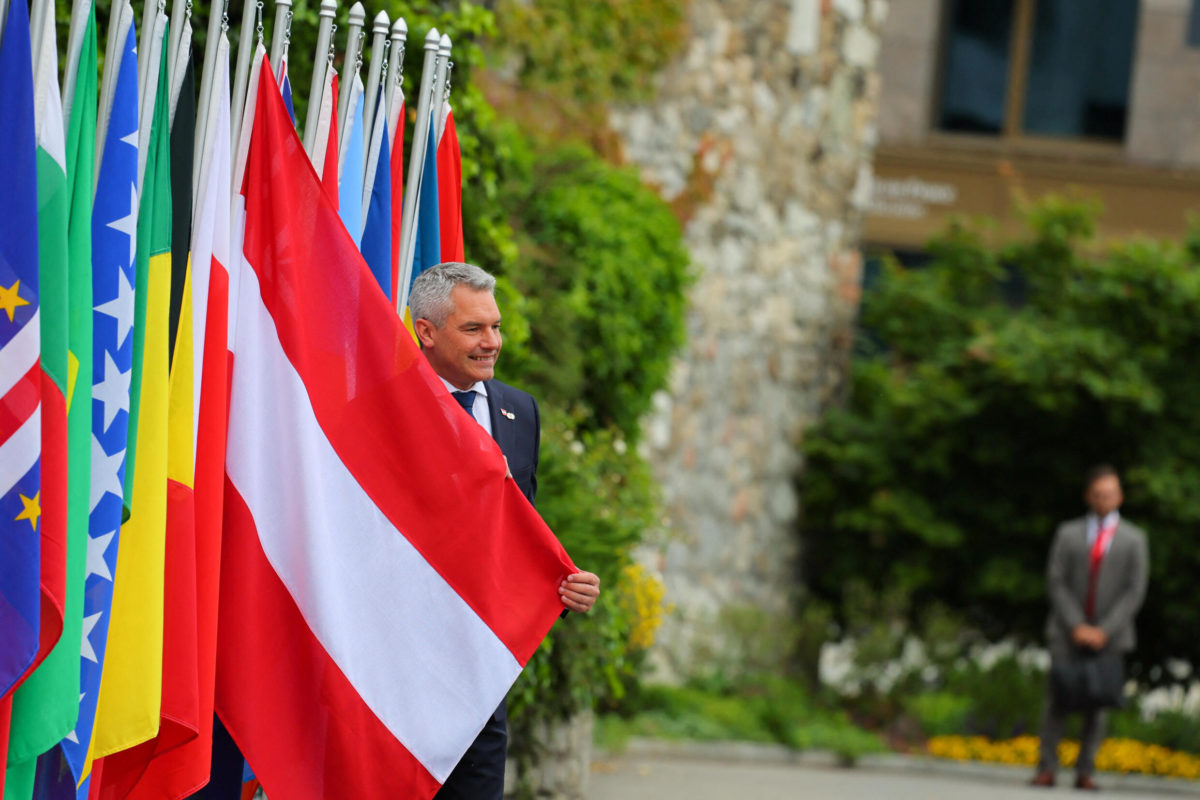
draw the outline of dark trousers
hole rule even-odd
[[[437,794],[434,800],[501,800],[503,794],[507,739],[506,701],[502,701]]]
[[[1039,752],[1039,771],[1056,772],[1059,765],[1057,754],[1058,745],[1063,736],[1068,713],[1061,709],[1061,704],[1056,697],[1053,682],[1048,679],[1041,725]],[[1082,721],[1080,749],[1075,769],[1078,776],[1092,776],[1095,770],[1095,757],[1106,731],[1107,713],[1103,708],[1080,712]]]

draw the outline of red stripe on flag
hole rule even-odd
[[[9,439],[29,418],[35,411],[41,399],[42,371],[38,360],[29,371],[15,383],[9,391],[0,398],[0,446]]]
[[[322,169],[321,181],[332,206],[336,210],[339,204],[338,145],[337,131],[338,127],[337,111],[338,103],[338,77],[335,73],[331,79],[331,113],[327,147],[325,153],[325,159]]]
[[[41,559],[41,618],[39,650],[34,663],[35,668],[47,656],[62,634],[65,607],[67,540],[67,491],[68,469],[66,401],[58,385],[47,375],[42,373],[42,433],[40,509]]]
[[[10,728],[12,704],[12,694],[10,693],[0,697],[0,752],[7,754],[10,735]],[[6,770],[0,770],[0,797],[4,795],[5,779]]]
[[[400,258],[399,251],[401,240],[401,230],[403,210],[403,160],[405,121],[405,105],[401,99],[396,131],[391,132],[393,146],[390,157],[390,172],[392,196],[391,246],[392,252],[392,283],[390,296],[394,301],[398,296],[398,284],[400,272]]]
[[[262,550],[250,511],[232,483],[225,481],[225,532],[221,562],[223,585],[237,589],[221,593],[217,679],[217,711],[261,780],[267,796],[301,800],[344,796],[350,787],[378,787],[381,797],[431,798],[439,784],[371,711],[308,627]]]
[[[271,187],[271,192],[248,190],[244,251],[260,282],[262,301],[272,317],[285,353],[303,381],[321,429],[356,480],[391,522],[501,639],[522,665],[527,662],[562,608],[557,591],[561,579],[576,570],[569,557],[506,472],[499,448],[449,395],[400,322],[322,190],[274,88],[270,70],[262,70],[257,118],[243,187]],[[411,491],[397,491],[397,487],[420,487]]]

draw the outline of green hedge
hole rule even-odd
[[[1149,531],[1151,561],[1150,591],[1139,619],[1139,661],[1152,664],[1172,655],[1200,661],[1193,582],[1200,565],[1195,539],[1200,504],[1200,418],[1193,409],[1200,389],[1200,279],[1196,244],[1138,240],[1102,245],[1093,238],[1094,207],[1052,197],[1026,210],[1029,236],[1016,244],[993,248],[980,229],[957,224],[930,246],[931,263],[915,270],[890,262],[863,304],[863,335],[847,407],[832,413],[806,436],[803,492],[806,580],[819,596],[837,604],[847,583],[858,577],[874,587],[895,586],[921,608],[938,601],[961,610],[992,639],[1011,634],[1038,641],[1047,610],[1043,565],[1058,521],[1084,513],[1081,479],[1088,464],[1113,462],[1124,474],[1127,516]]]

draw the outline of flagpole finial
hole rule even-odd
[[[428,33],[425,39],[425,50],[438,50],[440,45],[440,34],[436,28],[432,28]]]
[[[356,24],[360,26],[364,25],[366,20],[366,14],[364,6],[361,2],[355,2],[349,11],[349,22],[351,26]]]
[[[451,39],[448,34],[442,34],[439,40],[439,56],[446,57],[450,54],[452,47]]]
[[[386,37],[389,31],[389,27],[390,21],[387,12],[381,10],[374,19],[373,34],[381,34]]]
[[[391,37],[405,39],[407,38],[408,28],[405,19],[402,17],[398,17],[392,25],[391,30]]]
[[[336,0],[322,0],[320,4],[319,17],[326,17],[333,18],[336,13],[337,4]]]

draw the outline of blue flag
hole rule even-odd
[[[0,177],[0,404],[0,672],[0,696],[6,695],[33,663],[39,648],[41,551],[40,510],[41,388],[38,265],[38,212],[32,61],[28,11],[23,1],[11,2],[0,48]]]
[[[370,201],[360,247],[362,255],[385,294],[391,299],[391,236],[392,220],[389,134],[387,128],[386,107],[383,101],[384,93],[381,87],[376,118],[382,126],[382,139],[377,143],[372,138],[372,146],[379,144],[375,151],[376,167],[371,189]]]
[[[86,798],[88,786],[86,757],[94,723],[111,607],[124,495],[125,457],[128,437],[133,345],[135,258],[138,200],[136,183],[138,154],[137,63],[133,25],[129,26],[119,62],[105,67],[119,69],[99,172],[92,219],[94,312],[93,316],[92,465],[87,563],[85,578],[79,712],[76,729],[62,741],[62,750],[80,789],[80,798]]]
[[[293,100],[293,93],[289,75],[287,61],[283,60],[280,65],[280,91],[285,105],[294,128],[296,121]]]
[[[421,175],[415,236],[414,257],[409,287],[418,275],[441,262],[440,211],[438,189],[437,150],[436,129],[431,112],[430,133],[425,153],[423,170]]]

